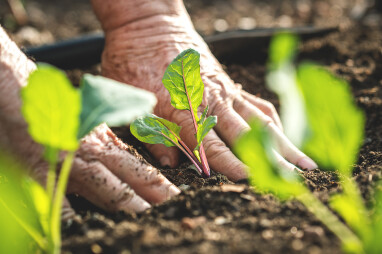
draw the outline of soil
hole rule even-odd
[[[64,226],[63,253],[254,253],[341,253],[341,247],[338,239],[297,201],[281,202],[271,195],[259,195],[244,182],[233,184],[220,174],[214,173],[210,179],[200,178],[185,161],[178,169],[161,168],[162,173],[183,190],[180,195],[141,214],[109,214],[96,208],[80,197],[70,196],[71,203],[82,219]],[[382,159],[382,17],[376,10],[366,7],[367,1],[333,0],[269,0],[265,1],[233,0],[186,0],[186,5],[197,30],[206,35],[229,29],[261,27],[286,27],[312,24],[316,26],[337,26],[338,31],[316,38],[304,41],[300,48],[299,60],[307,59],[316,61],[332,72],[348,81],[358,105],[366,114],[365,139],[353,174],[368,205],[373,203],[373,188],[381,176]],[[19,27],[14,21],[4,1],[0,1],[0,23],[5,27],[20,46],[37,45],[96,31],[100,29],[87,0],[45,1],[30,0],[25,2],[30,19],[28,26]],[[244,55],[241,61],[223,63],[231,78],[242,84],[245,89],[278,105],[277,97],[264,87],[266,59],[262,56],[245,59]],[[330,195],[341,190],[336,174],[319,170],[304,173],[305,181],[315,195],[325,202]],[[152,164],[159,166],[150,156],[143,146],[126,133],[126,129],[120,128],[114,131],[136,148]],[[71,70],[67,72],[75,84],[83,72],[99,73],[99,66],[94,66],[86,70]]]

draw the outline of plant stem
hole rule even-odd
[[[52,211],[51,216],[51,238],[53,245],[52,254],[59,254],[61,245],[61,213],[63,201],[65,193],[69,175],[73,161],[74,157],[74,151],[70,151],[66,156],[59,176],[56,192],[54,198]]]
[[[203,172],[200,166],[201,166],[199,162],[195,156],[191,153],[188,153],[185,149],[185,147],[188,151],[190,149],[186,146],[184,147],[181,145],[177,145],[177,146],[193,163],[196,167],[200,174],[204,173]]]
[[[55,183],[56,179],[56,168],[58,156],[58,150],[52,150],[54,154],[54,158],[49,160],[49,168],[48,172],[47,179],[46,187],[49,200],[49,201],[53,203],[53,199]]]
[[[199,149],[200,158],[203,171],[207,176],[208,178],[210,175],[210,169],[207,160],[202,142],[201,143]],[[191,115],[193,120],[195,132],[195,136],[196,135],[198,128],[197,122],[196,121],[195,114],[192,107],[191,100],[190,100],[187,88],[185,77],[185,75],[182,75],[186,93]],[[184,73],[184,68],[183,61],[181,62],[182,66],[182,73]]]
[[[201,163],[200,165],[199,161],[194,154],[182,140],[178,139],[178,141],[182,147],[186,150],[189,155],[190,153],[190,157],[191,155],[193,159],[198,162],[198,164],[201,168]]]
[[[323,204],[310,192],[307,192],[303,194],[296,197],[296,199],[303,203],[308,210],[312,213],[330,230],[340,239],[343,245],[344,249],[353,253],[364,253],[364,251],[360,239],[344,224]]]
[[[193,154],[184,142],[179,138],[170,130],[172,133],[177,139],[179,143],[174,142],[172,139],[160,132],[157,133],[161,135],[162,135],[167,139],[181,150],[191,161],[196,167],[198,171],[202,174],[202,172],[203,172],[201,168],[198,160]]]

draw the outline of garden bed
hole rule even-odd
[[[108,214],[94,207],[80,197],[71,196],[72,205],[83,219],[66,226],[64,232],[63,253],[254,253],[341,253],[341,246],[339,240],[297,201],[280,202],[271,195],[256,195],[244,182],[233,186],[224,176],[214,173],[210,179],[202,179],[185,161],[178,169],[161,169],[162,173],[171,181],[182,188],[183,192],[178,196],[141,214]],[[321,37],[303,41],[298,59],[307,59],[316,61],[349,82],[357,103],[366,113],[366,125],[365,140],[355,170],[355,177],[367,202],[373,202],[372,197],[374,183],[380,178],[382,166],[382,36],[381,17],[372,13],[361,20],[356,20],[350,16],[354,6],[350,1],[255,1],[258,7],[254,10],[254,4],[249,1],[193,1],[185,2],[197,29],[207,35],[222,29],[217,19],[225,19],[229,28],[236,28],[243,25],[242,17],[254,16],[257,26],[303,25],[312,23],[319,26],[337,26],[339,30]],[[53,21],[45,24],[40,20],[32,20],[31,24],[35,32],[49,34],[46,41],[72,37],[77,34],[100,29],[88,7],[88,1],[66,1],[74,4],[62,6],[51,4],[42,7],[41,1],[28,1],[28,7],[35,11],[46,8],[46,19]],[[278,105],[277,97],[267,90],[264,85],[266,59],[263,54],[250,54],[252,59],[241,58],[233,62],[224,62],[225,68],[233,80],[242,84],[244,89]],[[326,201],[330,194],[340,191],[340,185],[335,174],[317,170],[303,173],[310,188],[321,200]],[[135,147],[150,162],[158,166],[149,156],[141,144],[136,141],[123,129],[115,129],[116,133]],[[22,45],[37,44],[21,34],[20,29],[14,29],[13,37]],[[75,83],[84,70],[69,70],[69,75]],[[71,21],[66,24],[55,19],[62,17],[77,17],[79,21]],[[99,66],[94,66],[85,71],[99,72]],[[311,9],[302,3],[314,3],[315,7]],[[247,25],[254,22],[246,18]]]

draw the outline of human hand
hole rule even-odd
[[[179,193],[179,189],[168,181],[158,170],[133,154],[131,148],[118,139],[107,126],[104,124],[99,126],[91,133],[82,139],[80,147],[74,160],[67,190],[68,193],[77,193],[102,208],[109,211],[127,210],[141,211],[147,209],[151,203],[159,203]],[[17,47],[0,27],[0,147],[8,150],[27,165],[31,169],[31,173],[41,184],[45,185],[48,168],[47,163],[42,159],[43,147],[32,140],[27,131],[27,125],[21,114],[20,88],[26,85],[28,76],[36,67]],[[65,201],[64,217],[68,217],[74,213]]]
[[[159,101],[155,109],[155,114],[183,126],[180,134],[183,141],[190,147],[195,147],[196,141],[190,133],[194,133],[192,121],[189,116],[188,112],[176,110],[170,105],[170,96],[161,81],[166,68],[175,57],[185,49],[192,48],[198,51],[201,55],[200,63],[202,80],[205,86],[204,97],[201,108],[209,105],[209,114],[218,116],[218,125],[206,137],[203,142],[208,160],[211,168],[224,174],[230,179],[235,181],[246,177],[245,165],[235,157],[229,148],[241,134],[249,129],[248,120],[255,117],[265,124],[277,142],[274,152],[281,167],[293,171],[297,166],[303,169],[315,169],[317,165],[289,141],[283,133],[281,122],[273,105],[242,90],[240,85],[236,84],[231,80],[211,53],[202,39],[195,31],[182,2],[178,0],[166,0],[150,1],[146,0],[134,1],[134,0],[106,2],[99,0],[92,0],[93,7],[105,31],[106,43],[102,58],[102,73],[107,77],[151,91],[156,94]],[[148,148],[161,163],[176,166],[179,154],[176,148],[166,148],[162,145],[148,145]]]

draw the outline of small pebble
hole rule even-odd
[[[214,223],[217,225],[222,225],[228,223],[229,221],[228,219],[222,216],[219,216],[215,218]]]
[[[97,254],[98,254],[102,253],[102,249],[100,245],[96,244],[92,244],[94,245],[91,245],[91,249],[92,253]]]
[[[177,187],[182,191],[186,191],[190,189],[190,185],[182,184],[179,186]]]
[[[279,26],[284,28],[287,27],[291,27],[293,24],[292,18],[291,17],[286,15],[281,15],[283,16],[280,16],[278,20],[278,24]]]
[[[254,18],[248,17],[243,17],[239,20],[238,25],[238,26],[240,29],[249,30],[254,29],[256,26],[256,22]]]
[[[187,217],[183,218],[181,224],[183,228],[188,229],[194,229],[199,226],[203,224],[207,221],[206,218],[207,217],[201,216],[193,218],[191,218]]]
[[[303,247],[303,242],[301,240],[297,239],[296,239],[292,241],[292,248],[297,251],[298,251],[302,250],[304,246]]]
[[[261,222],[259,223],[262,227],[267,228],[271,226],[272,224],[273,223],[269,220],[267,219],[263,219],[259,221]]]
[[[264,230],[262,233],[262,237],[266,240],[272,239],[274,237],[274,233],[273,230]]]
[[[217,19],[215,20],[213,25],[215,30],[219,32],[225,32],[228,28],[229,26],[226,20],[222,19]]]

